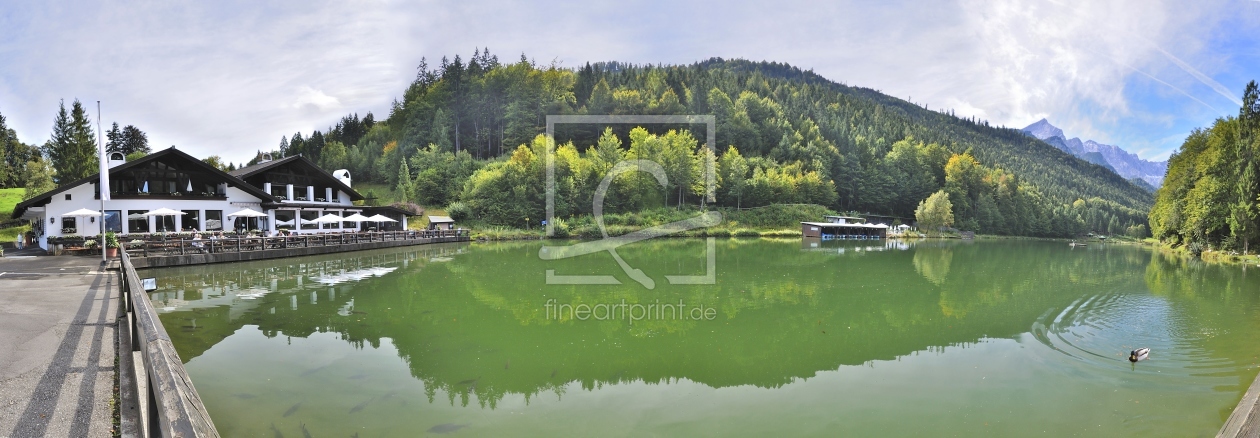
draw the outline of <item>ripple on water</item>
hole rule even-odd
[[[1051,360],[1069,360],[1091,367],[1113,368],[1120,366],[1143,374],[1162,374],[1165,378],[1232,375],[1237,373],[1235,364],[1230,361],[1212,357],[1201,346],[1203,340],[1218,335],[1213,328],[1203,326],[1173,307],[1169,301],[1161,297],[1134,293],[1107,293],[1080,298],[1062,309],[1049,309],[1033,322],[1029,333],[1046,347]],[[1128,361],[1128,352],[1139,347],[1151,348],[1150,359],[1133,366]]]

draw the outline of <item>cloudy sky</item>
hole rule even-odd
[[[847,84],[868,87],[936,109],[945,108],[1019,128],[1045,117],[1071,135],[1122,146],[1148,159],[1165,159],[1192,129],[1237,112],[1244,83],[1260,77],[1260,0],[1151,1],[979,0],[852,2],[613,2],[551,1],[532,5],[509,1],[407,2],[385,0],[256,2],[104,1],[89,2],[6,2],[0,10],[0,112],[25,143],[42,143],[48,138],[59,100],[101,101],[104,123],[134,124],[147,132],[155,149],[173,145],[196,156],[219,155],[236,162],[247,160],[255,150],[276,148],[282,135],[326,128],[347,113],[387,115],[390,102],[401,94],[423,56],[433,59],[486,47],[506,61],[524,54],[542,64],[556,62],[567,67],[608,60],[642,63],[687,63],[715,56],[786,62]]]

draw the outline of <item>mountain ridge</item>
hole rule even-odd
[[[1082,141],[1079,137],[1068,138],[1061,129],[1051,124],[1045,117],[1021,130],[1026,134],[1072,155],[1107,168],[1126,179],[1140,179],[1156,189],[1162,184],[1167,168],[1167,161],[1153,161],[1145,160],[1117,146],[1104,144],[1089,140]]]

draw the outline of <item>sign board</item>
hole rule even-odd
[[[152,291],[157,289],[156,280],[155,278],[145,278],[141,280],[142,284],[142,288],[146,291]]]

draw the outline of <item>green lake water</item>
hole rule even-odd
[[[150,295],[220,433],[225,436],[453,436],[1213,436],[1257,373],[1260,351],[1260,268],[1209,265],[1176,259],[1135,246],[1106,245],[1072,248],[1061,242],[1018,241],[834,242],[716,239],[710,272],[706,239],[657,239],[624,246],[616,251],[630,269],[639,269],[654,282],[651,290],[630,277],[608,251],[559,260],[542,260],[539,248],[575,242],[526,242],[424,246],[313,257],[142,271],[141,277],[157,277],[159,289]],[[549,269],[555,283],[573,275],[610,276],[623,284],[548,284]],[[1131,365],[1126,354],[1136,347],[1151,347],[1150,360]],[[704,282],[710,273],[713,284],[671,284],[668,275]]]

